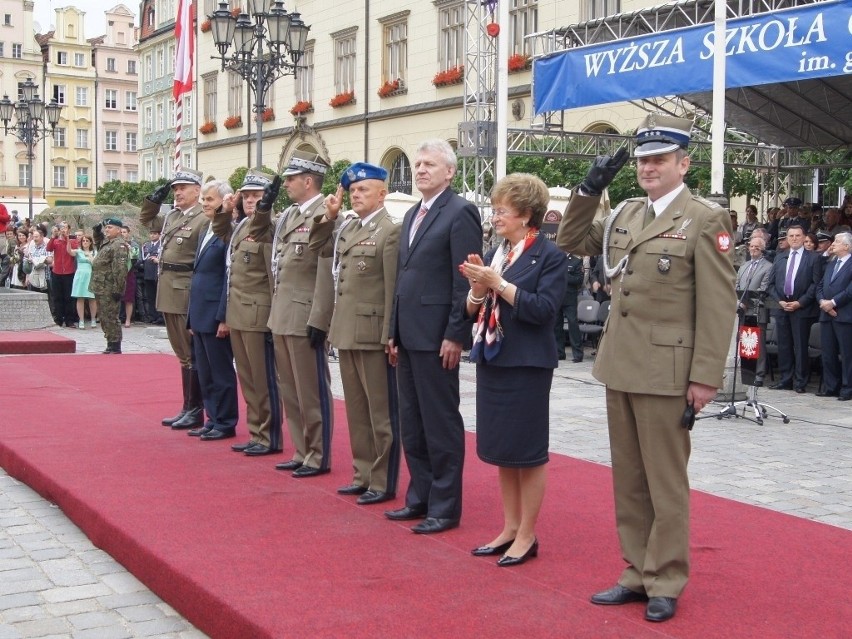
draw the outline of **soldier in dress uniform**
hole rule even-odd
[[[90,289],[94,293],[101,311],[101,326],[107,341],[107,347],[103,354],[121,354],[122,331],[119,319],[119,306],[124,291],[128,266],[128,247],[121,237],[122,221],[115,218],[108,218],[100,225],[96,225],[94,229],[99,248],[92,265]]]
[[[183,407],[177,415],[162,420],[162,425],[177,429],[189,429],[201,426],[204,420],[202,399],[197,371],[192,368],[191,335],[187,327],[187,318],[191,278],[198,244],[208,224],[199,201],[202,173],[189,169],[181,169],[175,173],[172,181],[156,189],[143,203],[139,221],[150,229],[160,231],[160,252],[158,264],[158,283],[156,301],[156,308],[163,315],[170,344],[180,363],[183,394]],[[174,208],[163,216],[159,208],[171,191],[174,198]]]
[[[227,257],[227,305],[225,322],[230,329],[230,337],[240,385],[247,409],[246,419],[250,437],[248,442],[233,445],[231,449],[251,457],[279,453],[282,449],[281,429],[282,425],[281,402],[278,390],[272,336],[268,326],[273,288],[272,264],[272,236],[271,211],[280,188],[281,178],[256,170],[248,170],[237,197],[226,196],[223,205],[214,218],[214,233],[228,244]],[[232,213],[240,205],[246,216],[232,227]]]
[[[628,199],[607,218],[594,220],[601,193],[628,159],[626,150],[596,159],[571,201],[560,225],[556,241],[561,249],[585,255],[602,255],[606,276],[612,279],[612,304],[592,373],[607,386],[607,406],[617,525],[623,556],[628,564],[615,586],[592,596],[592,603],[613,605],[648,600],[644,618],[658,622],[672,618],[689,573],[689,485],[687,471],[691,417],[715,397],[722,378],[736,314],[730,216],[724,208],[692,195],[682,181],[690,165],[687,150],[692,122],[679,118],[649,115],[636,131],[637,181],[648,197]]]
[[[365,163],[355,163],[345,171],[336,193],[325,198],[326,212],[316,217],[310,233],[310,248],[325,256],[334,256],[333,271],[336,278],[335,305],[329,335],[330,341],[338,350],[355,475],[352,484],[339,489],[340,494],[359,495],[358,504],[377,504],[394,498],[397,487],[400,458],[399,424],[395,375],[386,355],[399,248],[400,226],[394,222],[384,207],[387,171],[381,167]],[[334,233],[343,199],[344,189],[349,191],[352,207],[358,217],[339,224],[338,233]]]
[[[289,470],[297,478],[316,476],[330,471],[331,443],[333,427],[333,399],[326,346],[326,339],[334,306],[334,287],[330,257],[323,258],[308,249],[309,234],[315,218],[326,213],[321,188],[329,165],[315,153],[296,151],[283,175],[288,196],[296,203],[282,214],[276,222],[273,239],[272,272],[275,284],[268,327],[272,330],[279,389],[289,430],[294,446],[293,459],[276,465],[278,470]]]

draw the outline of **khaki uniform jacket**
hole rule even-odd
[[[715,204],[693,196],[684,188],[662,214],[643,229],[648,198],[636,198],[625,201],[611,214],[615,217],[608,238],[610,268],[627,256],[623,271],[612,279],[612,303],[593,370],[594,376],[614,391],[673,396],[684,394],[690,381],[720,388],[735,321],[736,299],[734,291],[733,243],[728,212]],[[599,198],[574,194],[559,227],[556,244],[564,251],[585,255],[599,255],[602,251],[607,218],[594,220]]]
[[[128,270],[128,246],[120,236],[103,242],[92,263],[92,273],[89,288],[95,295],[109,297],[117,293],[123,293],[126,285],[126,277]]]
[[[184,314],[188,312],[191,277],[198,245],[210,221],[203,215],[201,205],[197,203],[184,214],[177,208],[165,215],[159,214],[159,205],[145,198],[140,215],[140,222],[152,230],[161,231],[161,248],[158,267],[159,272],[156,305],[157,310],[164,313]],[[167,265],[175,265],[184,270],[170,270]]]
[[[230,263],[228,278],[228,298],[225,324],[236,330],[255,332],[267,332],[271,306],[273,282],[271,270],[272,240],[271,212],[257,212],[252,216],[243,220],[231,231],[230,215],[217,212],[214,218],[214,233],[228,243],[228,252]]]
[[[322,257],[309,249],[309,235],[315,217],[325,214],[324,200],[320,197],[303,213],[298,206],[291,207],[277,220],[273,241],[273,260],[277,260],[277,270],[273,268],[274,288],[271,312],[268,325],[273,333],[281,335],[306,336],[308,325],[328,333],[334,308],[334,284],[332,274],[332,258]]]
[[[342,225],[334,259],[339,266],[336,286],[335,305],[328,339],[336,348],[352,350],[383,350],[387,343],[396,276],[401,226],[393,221],[383,207],[369,222],[366,228],[361,227],[357,218]],[[310,233],[310,248],[325,257],[333,252],[335,221],[322,221],[318,214]]]

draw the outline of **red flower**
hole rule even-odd
[[[355,102],[355,96],[354,92],[345,92],[335,96],[330,100],[329,105],[334,108],[344,106]]]
[[[390,81],[386,81],[379,89],[377,93],[381,98],[387,97],[391,95],[400,90],[401,83],[399,79],[397,79]]]
[[[307,101],[299,101],[290,109],[290,113],[295,116],[305,114],[313,111],[313,107],[311,102]]]
[[[203,124],[199,127],[199,132],[203,134],[208,134],[216,131],[217,127],[216,123],[208,121]]]
[[[242,121],[241,116],[231,116],[225,119],[224,123],[223,123],[226,129],[233,129],[242,126]]]
[[[464,65],[460,65],[437,73],[434,77],[432,82],[437,87],[447,86],[460,83],[463,81],[464,73]]]
[[[530,64],[530,57],[527,55],[518,53],[520,54],[515,54],[509,57],[508,62],[508,68],[509,72],[519,72],[528,69]]]

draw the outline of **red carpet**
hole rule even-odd
[[[41,331],[0,331],[0,354],[37,354],[60,353],[76,353],[76,341],[53,333]]]
[[[549,467],[549,484],[539,528],[541,557],[517,569],[497,569],[492,559],[471,557],[468,550],[493,538],[501,524],[495,469],[477,461],[471,436],[465,472],[465,510],[461,528],[438,536],[419,536],[381,516],[384,509],[402,504],[402,497],[389,504],[363,508],[334,491],[352,478],[343,407],[338,401],[333,473],[299,481],[272,469],[284,456],[250,458],[230,452],[229,444],[246,438],[242,423],[238,440],[204,443],[159,425],[159,418],[174,411],[179,390],[176,359],[159,355],[17,357],[2,359],[6,391],[0,399],[0,465],[60,506],[89,536],[206,633],[217,638],[304,637],[530,637],[837,638],[850,636],[852,612],[848,590],[852,532],[699,493],[693,497],[693,575],[674,620],[660,625],[645,623],[641,604],[604,609],[587,603],[590,593],[613,584],[621,569],[613,521],[609,469],[555,454]]]

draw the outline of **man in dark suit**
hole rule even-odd
[[[200,427],[188,431],[189,436],[199,436],[204,441],[234,438],[238,417],[237,383],[233,363],[233,353],[229,337],[230,330],[225,321],[227,306],[226,258],[227,244],[213,233],[212,223],[216,210],[220,208],[224,197],[233,192],[227,181],[215,180],[204,184],[201,190],[202,209],[205,216],[211,223],[206,230],[202,230],[195,261],[191,283],[187,322],[193,340],[192,347],[193,367],[198,373],[207,421]]]
[[[809,375],[808,341],[811,327],[819,310],[815,302],[816,286],[818,282],[818,255],[804,249],[805,230],[800,226],[795,225],[788,228],[786,234],[789,250],[786,254],[777,256],[773,266],[772,282],[768,289],[770,297],[779,304],[770,312],[776,321],[779,367],[781,375],[781,380],[770,388],[778,390],[794,390],[798,393],[804,393]]]
[[[583,282],[584,276],[583,258],[579,256],[568,253],[565,263],[568,278],[566,288],[561,307],[557,312],[555,327],[555,336],[557,344],[558,360],[566,360],[566,346],[571,346],[573,363],[579,363],[583,361],[583,339],[577,316],[579,292]],[[568,327],[567,334],[564,325],[567,321]]]
[[[459,411],[459,362],[464,343],[470,338],[470,326],[463,314],[469,285],[458,269],[470,254],[480,254],[482,247],[481,220],[477,208],[449,189],[458,163],[450,144],[441,139],[422,142],[415,154],[415,183],[423,199],[407,212],[403,221],[388,348],[392,363],[396,361],[403,448],[411,477],[404,507],[384,513],[391,520],[425,519],[412,527],[413,532],[424,534],[436,533],[458,526],[462,509],[462,474],[464,459],[464,423]]]
[[[840,401],[852,401],[852,304],[852,265],[849,258],[852,247],[852,233],[840,232],[835,237],[830,250],[835,259],[829,262],[822,278],[817,286],[816,295],[820,310],[820,336],[822,353],[821,357],[823,367],[822,390],[815,394],[820,397],[837,396]]]

